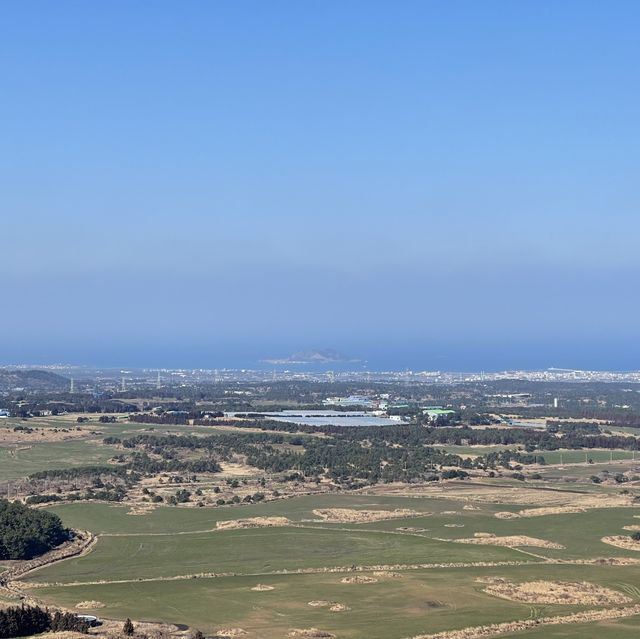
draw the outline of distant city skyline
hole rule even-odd
[[[89,3],[30,1],[0,5],[0,59],[3,69],[3,99],[0,103],[2,248],[0,258],[3,303],[0,315],[0,361],[66,361],[96,365],[249,366],[260,360],[320,346],[338,349],[376,368],[470,370],[559,366],[626,370],[640,367],[639,281],[640,193],[637,187],[640,162],[640,5],[636,2],[445,2],[219,2]]]

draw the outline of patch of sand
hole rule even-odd
[[[340,603],[336,603],[329,608],[329,611],[334,612],[338,612],[349,611],[350,609],[349,607],[345,605]]]
[[[496,512],[493,516],[499,519],[516,519],[520,517],[520,515],[516,513],[505,511],[501,512]]]
[[[250,589],[253,591],[259,591],[257,592],[269,591],[274,590],[274,587],[268,585],[258,584]]]
[[[365,576],[354,576],[350,577],[345,577],[341,579],[341,583],[350,584],[368,584],[377,583],[378,579],[373,577]]]
[[[454,523],[450,524],[444,524],[444,527],[451,528],[461,528],[465,526],[464,524],[457,524]]]
[[[544,548],[553,549],[564,549],[563,545],[537,538],[521,535],[502,536],[500,537],[486,533],[481,536],[476,536],[472,538],[455,539],[449,540],[457,543],[500,546],[507,547],[514,547],[523,546]]]
[[[607,536],[602,538],[601,541],[607,544],[620,548],[627,550],[640,551],[640,541],[636,541],[625,535],[618,535],[616,536]]]
[[[487,584],[484,590],[488,594],[512,601],[535,604],[596,605],[608,605],[629,603],[631,599],[622,593],[587,582],[569,582],[538,580],[529,582],[517,583],[498,578],[478,579],[482,583]]]
[[[221,521],[217,521],[216,528],[219,530],[242,529],[248,528],[271,527],[287,526],[291,523],[288,518],[276,516],[277,517],[258,517]]]
[[[640,525],[627,525],[629,526],[624,526],[623,529],[629,531],[640,531]]]
[[[361,510],[345,508],[330,508],[328,509],[314,509],[313,513],[324,521],[331,523],[365,523],[397,518],[404,518],[420,516],[425,516],[431,514],[427,512],[420,512],[410,509],[380,510]]]
[[[75,607],[77,609],[97,609],[106,607],[103,602],[92,600],[88,600],[86,601],[82,601],[76,604]]]
[[[463,510],[472,511],[479,511],[480,509],[480,508],[471,504],[467,504],[463,506]]]
[[[307,604],[312,607],[326,607],[330,605],[331,603],[330,601],[322,600],[315,600],[307,602],[309,603]]]

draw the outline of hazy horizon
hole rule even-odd
[[[597,2],[403,2],[151,3],[7,2],[0,7],[0,51],[4,98],[0,103],[3,246],[0,255],[3,307],[0,317],[0,361],[73,362],[102,366],[237,367],[311,348],[333,347],[378,369],[494,370],[550,367],[621,370],[640,369],[638,275],[640,109],[638,3],[621,1],[612,8]]]

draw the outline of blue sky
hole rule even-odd
[[[0,214],[2,219],[0,361],[58,361],[107,365],[234,366],[311,347],[332,347],[369,361],[371,367],[445,369],[563,366],[639,369],[638,282],[640,103],[640,5],[635,2],[540,1],[264,2],[41,2],[22,0],[0,4]]]

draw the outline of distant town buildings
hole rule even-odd
[[[445,409],[441,407],[429,406],[431,407],[424,407],[421,412],[428,417],[430,421],[435,422],[440,416],[446,416],[451,415],[455,413],[455,411],[451,409]]]

